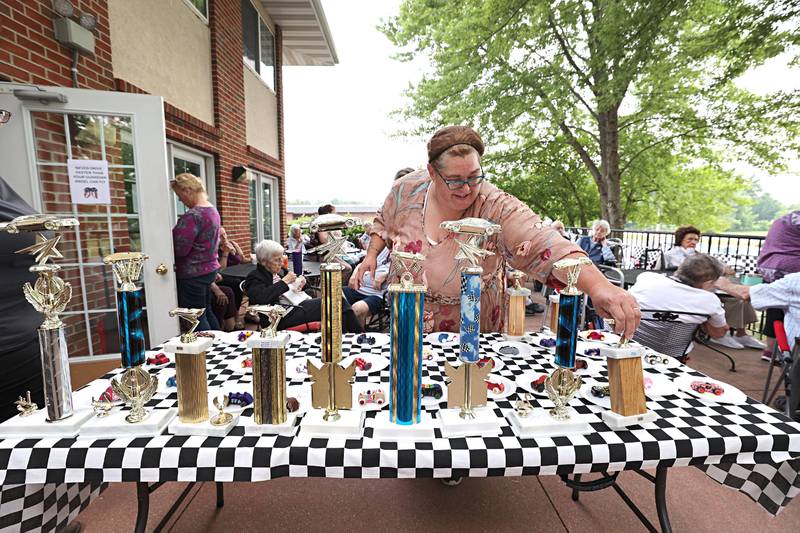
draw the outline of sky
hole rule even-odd
[[[382,19],[389,18],[397,12],[401,0],[322,0],[340,62],[334,67],[284,67],[284,101],[287,196],[288,204],[300,200],[313,203],[324,203],[335,199],[375,205],[380,205],[388,192],[394,173],[404,167],[424,166],[426,150],[424,139],[400,139],[395,134],[404,127],[401,121],[388,115],[403,105],[402,91],[421,77],[425,67],[424,59],[408,64],[391,59],[396,49],[377,28]],[[800,88],[800,69],[789,69],[785,57],[778,57],[742,77],[740,85],[760,94],[779,89]],[[731,165],[743,176],[756,178],[764,191],[788,205],[800,203],[800,160],[790,161],[788,173],[772,176],[742,163]]]

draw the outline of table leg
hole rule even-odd
[[[662,533],[671,533],[672,531],[667,509],[666,496],[666,488],[668,467],[666,466],[659,465],[656,470],[655,483],[655,494],[656,506],[659,522],[661,527]]]
[[[216,486],[217,502],[216,504],[217,508],[222,508],[224,505],[224,490],[222,482],[216,482]]]
[[[148,519],[149,509],[149,497],[150,491],[148,483],[144,482],[136,482],[137,490],[137,496],[138,504],[137,517],[134,532],[137,533],[144,533]]]
[[[579,489],[575,487],[573,487],[572,492],[572,500],[574,501],[578,501],[579,499]],[[575,483],[580,483],[581,478],[581,474],[575,474],[574,479]]]

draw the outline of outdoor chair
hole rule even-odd
[[[624,289],[625,282],[625,278],[623,272],[618,268],[608,265],[596,265],[598,268],[611,283],[620,287]]]
[[[792,401],[792,392],[796,387],[792,387],[793,370],[794,357],[797,357],[798,347],[796,342],[794,351],[790,351],[790,347],[782,320],[774,321],[775,342],[761,402],[767,405],[771,404],[782,383],[785,391],[784,411],[787,416],[792,417],[797,408],[797,400]],[[771,393],[768,394],[774,368],[776,365],[781,367],[781,373]],[[794,393],[794,397],[800,397],[800,391]]]
[[[639,257],[637,261],[638,268],[649,270],[662,270],[666,264],[663,250],[660,248],[646,248]]]
[[[680,320],[680,316],[692,316],[704,318],[703,323],[710,317],[705,314],[680,311],[641,309],[642,317],[641,322],[633,338],[641,344],[666,355],[676,358],[682,362],[686,361],[687,351],[692,342],[697,342],[722,355],[730,361],[732,373],[736,371],[735,362],[729,355],[711,346],[708,341],[708,336],[702,333],[701,324],[687,323]]]
[[[297,331],[303,333],[310,333],[319,332],[321,329],[321,323],[318,321],[309,321],[306,310],[301,307],[281,303],[280,305],[287,308],[295,308],[300,310],[303,315],[304,323],[299,325],[286,328],[286,330]],[[245,318],[250,317],[256,324],[260,324],[260,319],[257,317],[253,317],[248,314],[245,314]],[[243,297],[246,297],[246,293],[244,290],[244,279],[240,284],[240,288],[242,291]]]
[[[370,332],[388,332],[390,323],[390,305],[389,294],[387,291],[383,297],[383,304],[377,313],[370,315],[366,321],[365,326],[365,331]]]

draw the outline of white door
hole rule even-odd
[[[171,232],[172,195],[169,186],[162,97],[155,96],[55,87],[40,87],[0,82],[0,108],[12,112],[11,120],[0,128],[0,175],[39,212],[76,217],[80,223],[79,228],[65,233],[60,244],[62,276],[73,285],[73,297],[62,316],[67,326],[67,339],[72,360],[112,356],[119,352],[114,281],[110,268],[102,263],[103,256],[117,251],[141,251],[149,256],[141,278],[145,288],[148,346],[157,344],[178,333],[177,321],[168,317],[168,311],[177,305]],[[106,160],[109,168],[110,205],[72,204],[67,166],[69,159]],[[158,272],[161,264],[167,267],[163,275]]]

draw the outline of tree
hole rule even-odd
[[[676,179],[693,180],[687,185],[701,192],[709,182],[726,193],[744,189],[746,183],[720,168],[721,161],[741,158],[760,168],[779,169],[784,155],[798,149],[799,92],[775,93],[762,98],[736,86],[734,80],[747,70],[779,54],[799,40],[800,5],[794,0],[545,0],[404,0],[398,16],[386,21],[381,30],[402,50],[397,57],[406,61],[423,54],[430,58],[431,72],[407,92],[410,102],[401,115],[415,122],[408,133],[425,134],[446,123],[468,123],[478,127],[492,149],[489,160],[504,186],[523,188],[554,187],[554,192],[538,191],[549,198],[576,187],[574,201],[587,203],[578,219],[596,211],[618,228],[633,214],[652,212],[655,197],[669,210],[672,196],[665,187],[684,184]],[[588,179],[599,192],[599,204],[590,207],[591,201],[582,195]],[[730,198],[705,197],[705,203],[723,201],[723,209]]]

